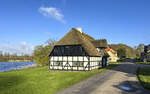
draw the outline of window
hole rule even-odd
[[[71,51],[71,47],[69,46],[65,46],[65,53],[67,56],[70,55]]]
[[[72,66],[80,66],[80,67],[84,66],[84,62],[78,61],[73,61],[72,64]]]
[[[60,47],[61,49],[62,54],[63,56],[65,51],[64,47]]]
[[[72,66],[78,66],[78,62],[74,61],[72,62]]]
[[[86,53],[82,46],[78,45],[72,45],[70,46],[55,46],[54,50],[53,51],[52,55],[57,56],[81,56],[86,55]]]
[[[79,62],[79,66],[82,66],[80,67],[84,66],[84,62]]]
[[[57,61],[52,63],[55,65],[53,66],[62,66],[63,64],[63,62]]]
[[[100,51],[101,55],[103,53],[103,49],[100,49],[99,53]]]
[[[98,64],[96,65],[101,66],[101,63],[103,62],[100,61],[96,63]]]

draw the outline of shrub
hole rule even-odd
[[[51,39],[49,39],[46,43],[45,45],[39,45],[35,47],[34,52],[34,59],[33,59],[35,63],[36,63],[40,66],[44,66],[49,65],[49,59],[50,61],[49,56],[49,55],[51,51],[52,50],[54,45],[56,42],[55,40]]]

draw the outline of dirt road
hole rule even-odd
[[[142,87],[138,81],[137,77],[136,76],[136,70],[139,66],[135,64],[126,62],[126,63],[121,64],[121,65],[110,70],[108,70],[102,73],[96,75],[87,79],[88,80],[81,81],[81,82],[74,85],[59,92],[56,94],[150,94],[150,92]]]

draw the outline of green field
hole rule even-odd
[[[113,67],[117,66],[119,64],[111,64],[107,67],[99,70],[95,70],[88,72],[75,72],[57,71],[49,71],[47,66],[45,67],[41,67],[30,69],[17,70],[17,71],[6,72],[0,73],[0,94],[54,94],[60,90],[65,88],[76,83],[89,77],[96,74],[104,71]]]
[[[141,82],[144,87],[145,88],[150,90],[150,67],[143,67],[145,68],[138,69],[138,76]]]

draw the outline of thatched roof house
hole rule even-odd
[[[72,28],[69,32],[56,43],[51,53],[50,54],[50,69],[57,70],[55,69],[64,70],[89,70],[97,68],[102,67],[101,61],[102,59],[103,54],[100,53],[98,49],[102,48],[106,48],[107,46],[107,41],[105,40],[96,40],[92,37],[87,34],[83,33],[80,28],[78,29]],[[107,65],[106,63],[105,66]]]

